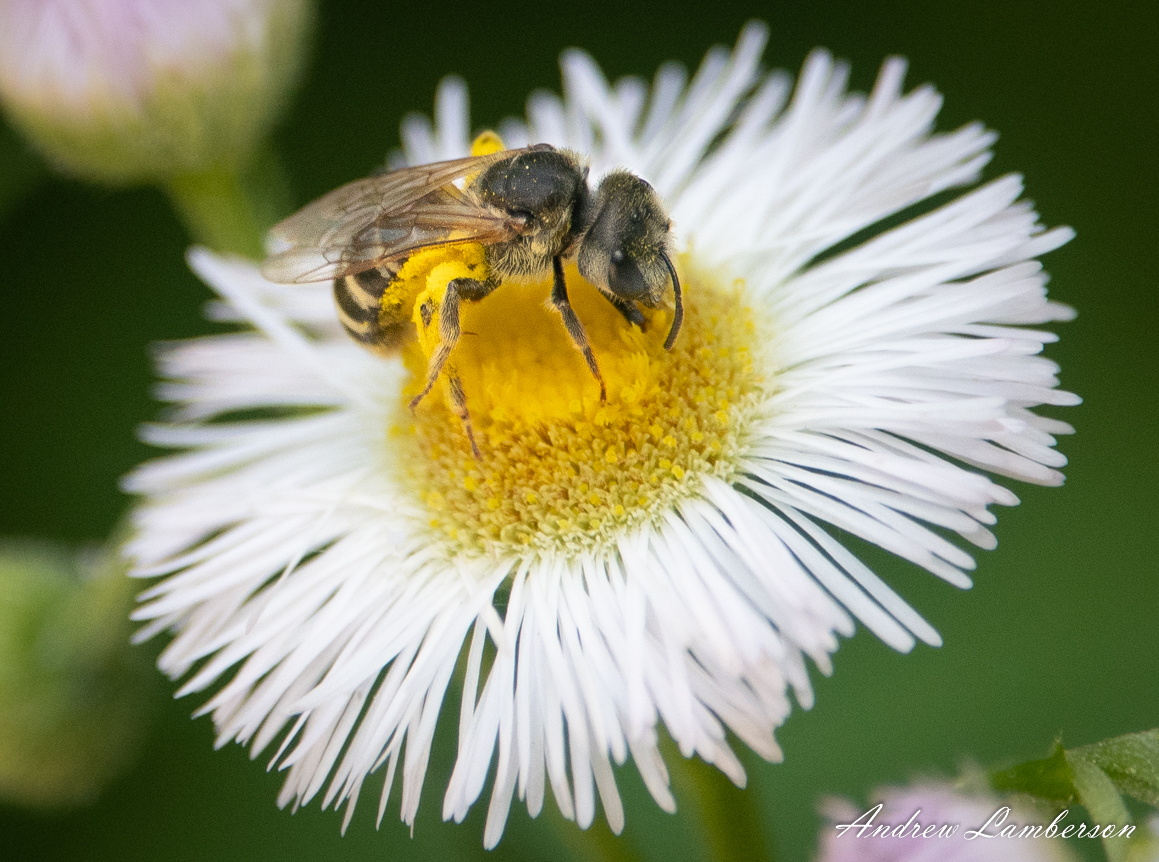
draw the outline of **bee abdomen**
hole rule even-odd
[[[356,274],[335,279],[333,289],[339,319],[347,333],[356,341],[371,350],[378,352],[389,352],[398,347],[408,334],[409,320],[383,320],[382,299],[384,293],[394,280],[373,268]]]

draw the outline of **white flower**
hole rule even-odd
[[[1015,505],[1015,495],[962,463],[1028,482],[1060,484],[1053,434],[1071,429],[1030,409],[1078,401],[1056,388],[1056,365],[1037,354],[1055,336],[1027,327],[1071,317],[1070,309],[1047,301],[1039,256],[1069,240],[1069,229],[1044,231],[1010,175],[827,258],[827,249],[944,189],[976,182],[995,136],[978,125],[932,135],[941,97],[927,86],[902,94],[903,61],[888,60],[870,96],[846,93],[847,68],[822,52],[811,55],[798,81],[758,68],[766,30],[748,26],[734,51],[712,49],[690,84],[679,66],[663,66],[651,87],[633,77],[610,86],[584,53],[564,55],[564,97],[533,95],[526,120],[500,128],[510,147],[541,140],[589,154],[593,176],[620,165],[650,180],[670,205],[681,253],[687,319],[671,355],[660,347],[670,312],[659,310],[642,336],[571,272],[572,295],[609,385],[603,407],[590,374],[544,303],[549,287],[508,285],[464,311],[464,337],[455,355],[484,457],[474,461],[458,421],[431,396],[412,419],[401,391],[426,364],[413,350],[405,363],[375,359],[340,334],[326,286],[286,288],[264,282],[250,265],[194,250],[190,264],[224,298],[217,313],[256,330],[183,343],[163,353],[163,397],[178,404],[172,423],[147,429],[150,442],[188,450],[138,469],[127,486],[145,497],[130,550],[140,576],[169,575],[146,594],[144,635],[174,631],[160,664],[190,694],[230,677],[208,703],[220,737],[267,750],[288,773],[280,802],[346,804],[348,818],[367,775],[385,766],[380,818],[401,762],[402,820],[413,824],[437,717],[452,679],[462,679],[457,759],[443,802],[443,817],[461,820],[495,772],[484,843],[498,842],[514,793],[537,815],[548,783],[564,816],[589,826],[598,796],[614,832],[624,825],[613,767],[631,755],[658,805],[675,809],[656,739],[661,721],[687,757],[696,754],[744,784],[727,730],[769,761],[782,758],[773,733],[789,713],[788,687],[807,708],[812,699],[805,657],[822,669],[856,618],[897,650],[941,642],[933,628],[824,529],[835,525],[967,588],[974,559],[946,536],[993,548],[991,504]],[[411,163],[464,155],[470,140],[464,87],[450,80],[440,89],[435,126],[411,120],[402,131]]]
[[[109,182],[152,180],[244,163],[265,134],[284,103],[302,61],[314,7],[309,0],[113,0],[0,0],[0,96],[10,116],[58,167],[84,177]]]

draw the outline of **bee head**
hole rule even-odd
[[[670,221],[658,194],[646,181],[626,171],[613,171],[601,181],[592,201],[590,223],[582,239],[578,254],[578,265],[581,275],[610,298],[643,303],[646,307],[655,307],[661,300],[670,276],[673,284],[676,305],[672,328],[665,343],[669,349],[675,340],[682,317],[680,286],[670,259]]]

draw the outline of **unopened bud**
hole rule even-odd
[[[111,183],[150,182],[243,165],[259,146],[284,105],[301,66],[314,9],[309,0],[0,0],[0,98],[9,116],[57,168],[85,179]]]
[[[126,576],[124,564],[111,555],[80,556],[48,544],[0,544],[0,801],[32,807],[64,807],[88,802],[133,759],[147,724],[151,678],[148,656],[131,647],[129,615],[138,586]]]

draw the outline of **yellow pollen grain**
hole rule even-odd
[[[672,351],[662,349],[671,321],[671,308],[645,309],[646,332],[638,331],[570,266],[565,270],[572,305],[583,322],[607,386],[607,403],[599,402],[599,388],[554,311],[545,305],[551,283],[503,284],[482,302],[461,305],[462,336],[449,361],[460,379],[482,460],[474,459],[461,422],[447,407],[448,385],[434,388],[411,417],[404,404],[422,387],[431,344],[413,344],[403,354],[413,378],[400,396],[399,423],[386,439],[405,484],[431,515],[422,521],[451,551],[524,554],[530,551],[573,551],[612,547],[625,530],[658,520],[678,501],[697,494],[701,476],[735,480],[749,427],[763,398],[764,382],[754,370],[757,331],[738,287],[722,287],[681,260],[686,320]],[[425,265],[428,296],[440,301],[439,285],[430,280],[439,263]]]

